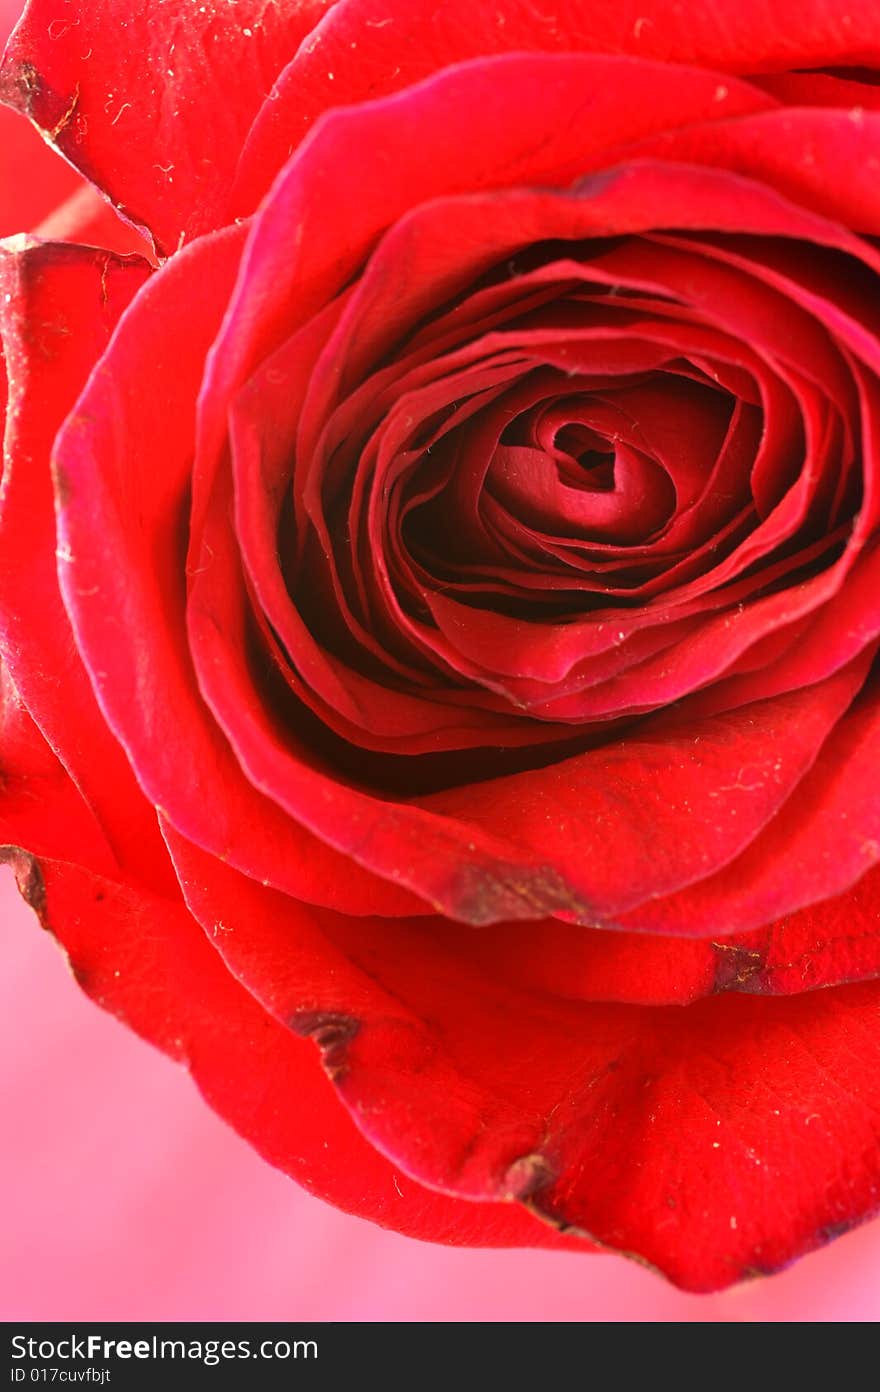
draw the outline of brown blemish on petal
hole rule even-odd
[[[25,61],[17,65],[5,67],[0,73],[0,101],[34,120],[34,106],[41,94],[42,86],[38,71],[33,64]]]
[[[2,845],[0,849],[0,863],[10,865],[14,873],[18,890],[30,908],[36,913],[42,927],[48,928],[46,913],[46,895],[45,884],[38,860],[35,856],[15,845]]]
[[[752,992],[760,990],[760,985],[755,979],[765,969],[765,954],[759,950],[747,948],[739,944],[728,944],[721,942],[712,942],[711,946],[717,955],[713,988],[715,992],[744,989]]]
[[[360,1022],[355,1018],[338,1013],[317,1011],[297,1011],[290,1020],[290,1028],[301,1037],[311,1039],[319,1048],[323,1065],[332,1081],[338,1081],[345,1071],[347,1063],[346,1056],[348,1046],[360,1029]]]
[[[7,65],[0,72],[0,100],[30,119],[49,143],[56,144],[77,115],[80,97],[80,85],[78,81],[70,96],[63,96],[46,87],[37,68],[29,61]]]
[[[584,902],[551,866],[535,869],[515,867],[498,861],[497,865],[463,865],[457,875],[449,893],[449,908],[444,910],[460,920],[476,926],[502,921],[541,918],[560,911],[572,914],[579,921],[595,917]]]
[[[532,1153],[518,1159],[505,1171],[501,1197],[505,1199],[524,1201],[554,1182],[556,1175],[548,1160],[539,1153]]]
[[[66,472],[60,461],[54,459],[50,461],[50,465],[54,494],[58,506],[62,509],[66,508],[70,498],[71,491]]]
[[[827,1245],[865,1223],[865,1216],[859,1214],[858,1216],[845,1218],[834,1223],[826,1224],[818,1230],[818,1237],[821,1244]]]

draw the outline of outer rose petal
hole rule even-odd
[[[411,1182],[361,1137],[334,1096],[311,1045],[277,1024],[227,972],[180,900],[117,881],[115,857],[88,807],[28,715],[4,669],[0,668],[0,736],[3,794],[0,804],[0,860],[12,864],[24,897],[65,947],[79,982],[95,1000],[187,1066],[209,1102],[267,1158],[316,1193],[343,1208],[421,1238],[481,1245],[585,1245],[553,1234],[522,1211],[504,1205],[476,1206],[427,1191]],[[131,822],[136,824],[141,809],[132,808]]]
[[[10,111],[0,108],[0,237],[29,230],[54,207],[72,193],[80,182],[75,173],[48,150],[36,131]],[[21,7],[17,0],[0,0],[0,46],[5,45],[9,32],[18,19]]]
[[[36,727],[13,684],[6,667],[0,662],[0,772],[2,791],[0,798],[0,842],[8,851],[7,860],[16,858],[20,845],[27,849],[20,854],[27,859],[28,854],[67,857],[98,873],[113,874],[116,868],[115,858],[93,814]]]
[[[517,988],[475,968],[427,922],[371,921],[367,925],[321,911],[309,913],[185,844],[171,832],[169,842],[189,905],[212,937],[229,966],[277,1019],[315,1040],[343,1100],[362,1133],[418,1182],[479,1202],[517,1201],[554,1224],[648,1261],[687,1290],[710,1290],[757,1272],[771,1272],[877,1209],[880,984],[841,988],[780,1000],[726,995],[682,1010],[577,1004]]]
[[[169,883],[169,870],[151,806],[140,795],[123,753],[101,716],[76,649],[58,589],[55,528],[49,458],[54,435],[107,342],[120,314],[150,273],[146,262],[80,247],[30,243],[13,250],[0,249],[0,337],[9,369],[10,395],[4,440],[4,474],[0,516],[0,645],[17,688],[43,732],[95,812],[122,866],[155,886]]]
[[[0,861],[12,864],[23,896],[68,953],[76,979],[93,999],[174,1058],[184,1062],[209,1103],[267,1159],[313,1192],[344,1209],[420,1238],[485,1246],[528,1245],[584,1246],[582,1242],[558,1237],[527,1214],[508,1205],[478,1206],[428,1191],[405,1176],[361,1137],[333,1092],[312,1046],[278,1023],[234,980],[176,893],[160,896],[114,878],[113,859],[85,805],[1,674],[3,699],[0,708],[4,782],[0,808]],[[37,850],[39,857],[20,849],[21,843]]]
[[[220,225],[226,192],[245,134],[277,74],[333,0],[299,0],[295,3],[267,4],[241,0],[232,5],[211,0],[200,6],[175,0],[158,5],[146,0],[133,4],[118,0],[69,0],[61,8],[52,0],[31,0],[9,43],[0,78],[1,98],[31,118],[49,140],[75,167],[106,191],[127,218],[151,230],[160,251],[171,252],[183,241]]]
[[[843,12],[830,0],[778,0],[770,7],[761,0],[723,0],[711,6],[683,5],[673,0],[547,0],[538,7],[530,0],[502,0],[485,6],[458,0],[383,0],[379,22],[374,0],[342,0],[293,59],[276,84],[272,102],[263,107],[248,138],[238,173],[235,210],[251,212],[292,150],[318,116],[332,106],[345,105],[396,91],[445,67],[476,57],[515,51],[580,52],[622,54],[745,74],[837,65],[870,65],[880,59],[880,17],[872,0],[859,0]]]
[[[874,867],[846,894],[811,906],[758,931],[709,939],[590,929],[553,920],[537,923],[510,923],[482,926],[479,931],[444,920],[437,930],[442,941],[477,968],[525,989],[574,1000],[654,1005],[687,1004],[707,995],[733,991],[755,994],[791,994],[873,978],[880,974],[880,869]]]

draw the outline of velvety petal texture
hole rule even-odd
[[[607,1248],[636,1255],[688,1290],[707,1290],[780,1267],[880,1208],[880,803],[873,773],[880,750],[880,339],[879,16],[871,4],[644,4],[324,0],[237,6],[29,4],[1,69],[2,91],[97,188],[0,253],[0,312],[6,396],[0,535],[4,841],[24,894],[65,947],[87,992],[189,1067],[208,1099],[272,1161],[333,1202],[415,1235],[453,1242]]]

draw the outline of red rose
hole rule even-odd
[[[153,242],[157,259],[34,240],[7,244],[0,297],[8,389],[0,546],[0,633],[5,664],[3,833],[25,894],[66,948],[85,990],[187,1066],[212,1104],[276,1164],[332,1202],[405,1232],[454,1243],[603,1246],[640,1255],[687,1289],[706,1290],[783,1264],[875,1211],[880,1180],[880,806],[876,789],[880,564],[880,14],[872,0],[837,9],[825,0],[728,0],[707,9],[664,1],[341,0],[235,6],[31,0],[4,59],[3,94]]]

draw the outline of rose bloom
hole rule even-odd
[[[0,265],[5,417],[0,553],[0,638],[3,652],[2,839],[24,895],[69,954],[78,981],[94,999],[187,1066],[208,1101],[271,1162],[332,1203],[408,1234],[455,1244],[609,1248],[636,1256],[696,1292],[773,1270],[873,1213],[880,1183],[880,696],[875,661],[880,633],[880,16],[875,0],[721,0],[709,7],[662,0],[278,0],[275,4],[31,0],[5,54],[1,93],[106,199],[83,191],[35,235],[7,240]]]

